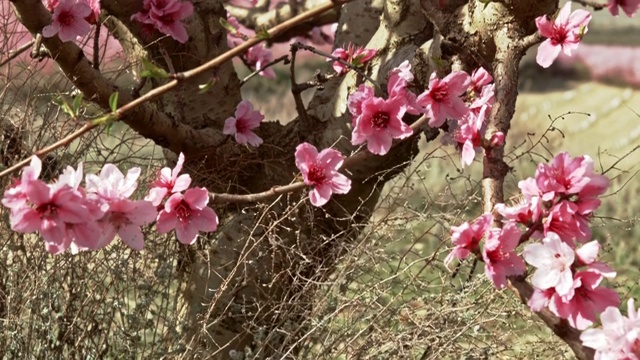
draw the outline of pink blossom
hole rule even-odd
[[[264,141],[251,130],[258,128],[264,117],[259,111],[253,109],[251,102],[244,100],[239,103],[235,112],[235,117],[230,117],[226,119],[223,130],[223,134],[230,135],[234,135],[236,142],[243,145],[249,144],[255,147],[257,147]]]
[[[98,222],[101,226],[101,235],[99,243],[101,247],[108,245],[117,234],[125,244],[135,250],[142,250],[144,245],[144,238],[140,226],[153,222],[158,214],[156,208],[151,202],[143,200],[134,201],[126,199],[110,200],[108,210],[104,217]]]
[[[608,0],[608,8],[610,12],[613,16],[618,16],[619,12],[618,7],[621,7],[627,16],[631,18],[635,16],[637,12],[640,7],[640,0]]]
[[[189,174],[185,174],[179,175],[183,167],[185,159],[184,154],[180,153],[179,157],[174,169],[172,169],[165,167],[158,172],[158,179],[150,184],[150,190],[148,194],[145,198],[145,200],[150,201],[154,206],[158,206],[166,196],[175,193],[181,192],[187,189],[191,183],[191,179]]]
[[[92,24],[96,24],[99,19],[100,10],[101,10],[100,4],[100,0],[88,0],[88,4],[91,9],[91,13],[89,15],[86,19],[88,23]]]
[[[573,285],[573,273],[571,267],[575,258],[575,254],[572,248],[562,241],[555,233],[549,232],[541,243],[535,243],[527,245],[524,250],[523,255],[525,261],[537,269],[532,278],[532,283],[535,288],[543,290],[554,288],[557,293],[561,296],[566,295]]]
[[[233,6],[239,7],[250,8],[255,7],[257,3],[257,0],[229,0],[228,3]]]
[[[455,246],[449,255],[445,258],[444,262],[447,266],[454,258],[461,260],[466,259],[471,252],[477,251],[478,246],[483,237],[489,230],[493,221],[493,215],[488,213],[479,217],[471,224],[465,222],[458,226],[451,226],[451,241]]]
[[[603,276],[608,278],[612,278],[616,276],[616,272],[612,269],[608,265],[601,262],[596,261],[597,259],[600,248],[600,244],[595,240],[585,244],[575,251],[577,257],[579,267],[580,266],[587,266],[587,271],[593,271]]]
[[[403,139],[413,135],[413,130],[401,120],[407,108],[404,105],[404,99],[397,98],[386,100],[376,97],[372,97],[362,102],[361,109],[362,113],[357,117],[355,126],[352,133],[351,144],[358,145],[367,142],[367,147],[370,152],[377,155],[384,155],[390,150],[393,139]]]
[[[348,63],[354,67],[362,67],[377,54],[377,50],[373,49],[367,49],[350,44],[349,43],[347,49],[342,48],[338,48],[333,51],[331,55],[342,60],[347,63]],[[349,67],[339,62],[329,58],[327,61],[333,61],[333,69],[340,75],[347,73],[349,71]]]
[[[355,92],[351,94],[348,98],[348,108],[352,116],[352,126],[355,127],[356,125],[356,120],[362,113],[362,105],[365,101],[374,97],[374,91],[371,87],[361,84]]]
[[[340,194],[344,194],[348,193],[351,187],[351,180],[342,174],[338,172],[344,161],[344,156],[334,149],[325,149],[318,154],[317,148],[307,143],[303,143],[297,146],[295,154],[295,161],[296,165],[301,172],[305,184],[314,187],[310,192],[310,200],[312,205],[320,207],[327,203],[333,193]]]
[[[47,251],[53,254],[61,253],[68,248],[72,240],[67,230],[67,225],[81,224],[93,221],[91,213],[84,204],[83,199],[79,197],[73,189],[67,186],[59,187],[51,187],[39,180],[34,180],[27,183],[24,190],[31,206],[23,206],[12,212],[10,217],[12,230],[25,233],[37,231],[42,235]]]
[[[539,163],[536,173],[536,183],[545,201],[551,200],[557,195],[577,195],[581,198],[587,199],[594,198],[604,193],[609,186],[609,182],[608,178],[602,175],[595,174],[593,160],[587,155],[573,158],[566,152],[562,152],[553,159],[551,164]]]
[[[528,200],[523,197],[515,204],[509,207],[504,204],[496,204],[495,209],[508,220],[520,223],[526,226],[530,226],[540,219],[543,211],[541,202],[539,197],[535,196]]]
[[[401,99],[406,107],[406,111],[411,114],[416,115],[420,114],[421,112],[420,108],[416,102],[417,96],[407,88],[408,84],[413,81],[414,77],[411,71],[411,65],[408,60],[406,60],[398,66],[390,71],[387,87],[387,91],[389,95],[389,99],[397,98]]]
[[[430,117],[429,124],[432,127],[439,127],[443,125],[446,119],[458,119],[467,114],[469,110],[460,96],[466,92],[470,82],[470,78],[468,74],[462,71],[456,71],[451,73],[442,79],[438,79],[436,73],[432,73],[429,83],[429,89],[417,97],[417,103],[421,106],[425,108],[425,114]]]
[[[273,57],[271,50],[265,48],[261,43],[250,48],[249,49],[244,56],[245,60],[247,64],[253,67],[257,70],[262,68],[272,61]],[[276,76],[274,70],[271,68],[267,68],[261,71],[260,71],[259,75],[271,79],[275,79]]]
[[[640,359],[640,322],[637,317],[637,312],[635,308],[633,299],[629,299],[627,304],[628,310],[628,317],[622,315],[617,307],[609,307],[604,310],[600,317],[602,328],[587,329],[580,336],[583,345],[596,350],[594,360],[612,360],[621,359],[636,360]]]
[[[478,114],[470,112],[463,116],[458,123],[459,127],[454,133],[453,139],[461,146],[461,163],[462,167],[471,165],[472,164],[478,150],[481,149],[484,126],[485,114],[487,107],[484,105]]]
[[[162,234],[175,229],[178,240],[183,244],[188,245],[194,243],[199,232],[209,232],[217,230],[218,218],[214,210],[206,206],[209,200],[209,196],[207,190],[203,188],[193,188],[186,191],[184,195],[180,193],[175,193],[169,197],[163,210],[158,214],[157,223],[157,231]]]
[[[487,112],[491,111],[494,101],[494,92],[495,84],[490,84],[483,87],[479,94],[475,97],[473,101],[469,107],[470,111],[476,114],[478,114],[483,107],[487,107]]]
[[[526,266],[523,260],[517,254],[515,250],[519,243],[521,232],[514,223],[506,223],[502,229],[495,228],[490,230],[484,245],[483,252],[483,258],[485,262],[485,273],[498,289],[505,288],[507,281],[507,277],[522,274],[526,271]]]
[[[145,25],[151,26],[162,33],[170,36],[180,43],[185,43],[188,39],[188,34],[182,21],[193,14],[193,5],[189,2],[181,2],[177,0],[143,0],[143,9],[131,16],[131,20],[135,20],[140,22]]]
[[[532,311],[538,312],[547,307],[551,299],[555,293],[555,288],[550,288],[546,290],[542,290],[534,288],[534,291],[531,296],[528,302],[528,305]]]
[[[569,1],[562,9],[555,20],[549,20],[548,16],[543,16],[536,18],[536,25],[540,34],[547,39],[539,46],[536,60],[539,65],[545,68],[549,67],[555,60],[562,49],[566,55],[571,56],[572,51],[576,49],[583,36],[587,31],[587,26],[590,21],[592,16],[588,11],[580,9],[571,13],[571,2]]]
[[[580,213],[580,207],[574,202],[564,200],[553,206],[549,212],[547,218],[543,220],[544,233],[554,232],[565,242],[573,247],[573,240],[577,240],[583,242],[591,239],[591,230],[589,226],[587,214]]]
[[[59,5],[60,1],[61,0],[45,0],[43,1],[45,6],[49,11],[53,13],[56,7]]]
[[[493,80],[492,76],[482,67],[474,70],[471,76],[470,82],[470,88],[476,95],[480,94],[485,86],[490,84]]]
[[[92,9],[84,1],[68,0],[60,0],[53,12],[53,22],[49,25],[45,26],[42,31],[42,36],[49,38],[57,34],[62,42],[73,41],[78,37],[88,34],[90,30],[90,24],[84,19],[92,13]]]
[[[14,178],[12,185],[5,190],[2,200],[2,204],[10,209],[15,210],[26,205],[28,200],[26,192],[30,182],[37,180],[41,172],[42,164],[40,159],[35,155],[31,157],[30,165],[26,166],[22,169],[21,177],[19,180]]]
[[[563,296],[554,293],[549,304],[549,309],[555,314],[563,319],[567,319],[570,325],[580,330],[584,330],[596,321],[596,315],[602,312],[608,307],[612,306],[617,307],[619,304],[619,298],[616,292],[610,289],[599,286],[603,278],[599,273],[588,271],[580,271],[575,274],[573,285],[567,295]]]

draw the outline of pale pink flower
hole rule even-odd
[[[53,13],[56,7],[59,5],[60,1],[61,0],[45,0],[43,1],[45,6],[49,11]]]
[[[633,299],[629,299],[627,304],[628,314],[625,318],[617,307],[609,307],[604,310],[600,316],[601,323],[602,327],[584,330],[580,337],[583,345],[596,350],[594,360],[615,360],[619,359],[634,360],[640,359],[640,322],[637,318],[637,312],[635,308]]]
[[[86,179],[86,191],[97,196],[103,203],[103,207],[108,207],[108,201],[129,198],[138,186],[137,180],[141,172],[140,168],[136,167],[129,169],[125,177],[119,169],[114,164],[105,164],[102,169],[99,176],[92,174],[87,174]]]
[[[92,13],[92,9],[84,1],[68,0],[61,0],[55,7],[53,14],[53,22],[49,25],[45,26],[42,31],[42,35],[47,38],[52,37],[57,34],[62,42],[70,41],[74,41],[78,37],[88,34],[90,30],[90,24],[84,19]]]
[[[551,299],[555,293],[555,288],[550,288],[546,290],[541,290],[534,287],[534,291],[531,296],[527,304],[532,311],[538,312],[547,307]]]
[[[191,185],[191,178],[189,174],[185,174],[179,175],[183,167],[185,159],[184,154],[180,153],[179,158],[173,170],[167,167],[162,168],[159,172],[157,180],[156,180],[150,184],[150,191],[144,199],[151,202],[154,206],[158,206],[167,195],[184,191]]]
[[[230,135],[234,135],[236,142],[243,145],[249,144],[255,147],[257,147],[264,141],[251,130],[258,128],[264,117],[259,111],[253,109],[252,103],[246,100],[242,100],[238,105],[235,113],[235,117],[226,118],[223,130],[223,134]]]
[[[337,23],[333,23],[335,24],[326,25],[318,27],[314,27],[305,37],[301,37],[302,40],[309,40],[313,44],[317,46],[329,45],[333,45],[335,38],[335,34],[337,27]]]
[[[489,230],[493,221],[493,215],[488,213],[479,217],[471,224],[465,222],[458,226],[452,226],[450,230],[451,234],[451,242],[455,245],[452,251],[444,260],[445,265],[447,265],[455,258],[462,260],[467,258],[471,252],[477,251],[480,242],[484,236]]]
[[[605,277],[612,278],[616,276],[616,273],[611,267],[604,263],[597,261],[598,254],[600,249],[600,244],[595,240],[594,240],[585,244],[575,251],[577,258],[579,266],[586,266],[588,271],[593,271],[600,274]]]
[[[524,249],[523,256],[526,262],[533,266],[537,269],[531,280],[534,287],[538,289],[543,290],[554,288],[558,294],[562,296],[567,294],[573,285],[573,274],[571,266],[573,265],[575,258],[575,251],[565,243],[560,240],[559,236],[552,232],[549,232],[541,243],[528,244]]]
[[[370,152],[377,155],[384,155],[390,150],[393,139],[403,139],[413,135],[413,130],[401,120],[406,111],[406,106],[404,106],[404,99],[398,98],[385,100],[377,97],[372,97],[362,102],[361,109],[362,113],[357,117],[355,126],[352,133],[351,144],[358,145],[367,142],[367,147]]]
[[[430,116],[429,125],[436,128],[444,124],[446,119],[459,119],[468,113],[469,109],[460,97],[466,92],[470,83],[470,77],[466,72],[460,71],[454,71],[442,79],[438,79],[436,73],[432,73],[429,82],[429,88],[417,97],[417,103],[425,109],[425,115]]]
[[[342,48],[338,48],[333,51],[331,55],[344,61],[355,67],[362,67],[377,54],[377,50],[373,49],[367,49],[350,44],[349,43],[347,49]],[[333,61],[332,67],[337,73],[341,75],[346,73],[350,70],[349,67],[339,62],[329,58],[327,61]]]
[[[495,84],[490,84],[483,87],[479,94],[475,97],[473,101],[469,106],[470,112],[477,114],[480,112],[483,107],[487,107],[487,112],[491,111],[494,101],[494,92]]]
[[[549,303],[549,309],[555,314],[563,319],[567,319],[570,325],[580,330],[584,330],[593,324],[597,319],[597,315],[604,311],[609,306],[619,307],[619,298],[617,293],[610,289],[599,286],[603,278],[600,274],[590,271],[580,271],[575,274],[573,285],[568,294],[564,296],[554,294]]]
[[[608,8],[610,12],[613,16],[618,16],[619,12],[618,6],[619,8],[620,6],[627,16],[631,18],[635,16],[637,12],[640,7],[640,0],[608,0]]]
[[[42,164],[40,159],[34,155],[31,159],[30,165],[26,166],[22,169],[21,178],[19,179],[14,179],[12,185],[5,190],[2,200],[3,205],[13,210],[17,209],[26,205],[27,201],[28,201],[26,191],[30,182],[37,180],[41,172]]]
[[[514,223],[506,223],[502,229],[494,228],[489,231],[483,250],[483,258],[485,262],[485,272],[487,276],[499,290],[503,288],[507,285],[507,277],[522,274],[526,271],[526,266],[523,260],[519,257],[515,251],[519,243],[521,232]]]
[[[273,57],[271,50],[264,47],[263,44],[259,44],[249,48],[249,49],[244,56],[245,60],[249,66],[253,67],[257,70],[262,68],[272,61]],[[259,75],[271,79],[275,79],[276,76],[274,70],[270,67],[259,72]]]
[[[163,210],[158,214],[157,223],[157,231],[162,234],[175,229],[178,240],[183,244],[189,245],[194,243],[199,232],[209,232],[217,230],[218,218],[214,210],[206,206],[209,200],[209,196],[207,190],[203,188],[193,188],[186,191],[184,195],[180,193],[175,193],[169,197]]]
[[[193,14],[193,6],[190,1],[182,2],[176,0],[143,0],[143,9],[131,16],[131,20],[135,20],[141,22],[142,24],[151,26],[162,33],[170,36],[180,43],[185,43],[188,39],[188,34],[182,21]]]
[[[560,152],[553,160],[550,164],[539,163],[536,173],[536,183],[544,201],[552,200],[557,195],[577,195],[583,199],[589,199],[594,198],[604,193],[609,185],[609,181],[606,176],[595,174],[593,160],[587,155],[573,158],[566,152]]]
[[[569,0],[561,10],[555,20],[549,20],[548,16],[543,16],[536,18],[535,22],[541,36],[548,38],[539,46],[536,60],[539,65],[545,68],[549,67],[559,55],[560,51],[564,51],[566,55],[571,56],[572,51],[576,49],[583,36],[587,31],[587,26],[590,21],[592,16],[588,11],[580,9],[571,13],[571,3]]]
[[[295,158],[296,165],[301,172],[305,184],[314,187],[310,192],[310,200],[312,205],[320,207],[328,202],[332,194],[344,194],[348,193],[351,187],[351,180],[342,174],[338,172],[344,161],[344,156],[339,152],[333,149],[325,149],[318,154],[317,148],[310,144],[306,143],[302,143],[296,147]]]

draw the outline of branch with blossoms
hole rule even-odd
[[[123,120],[140,134],[151,139],[176,152],[183,151],[187,154],[197,151],[201,148],[218,143],[223,139],[218,133],[214,133],[211,129],[195,130],[184,124],[173,121],[165,114],[146,104],[176,88],[180,82],[204,73],[237,56],[242,54],[265,39],[264,35],[251,38],[221,55],[194,69],[175,74],[175,79],[160,86],[135,99],[128,94],[119,90],[118,103],[119,107],[113,112],[113,121]],[[110,109],[109,99],[112,95],[113,84],[99,74],[82,54],[82,50],[74,43],[70,41],[65,42],[52,35],[52,37],[43,39],[43,43],[68,77],[84,94],[86,99],[90,99],[105,109]],[[28,30],[33,34],[39,34],[49,21],[50,14],[38,0],[15,0],[13,5]],[[337,2],[329,2],[301,14],[264,32],[272,37],[284,32],[298,23],[311,19],[333,8]],[[94,123],[87,125],[51,146],[36,151],[37,155],[44,155],[69,143],[101,125]],[[0,178],[14,172],[29,163],[30,159],[24,159],[0,173]],[[81,11],[80,15],[84,14],[84,8],[77,10],[72,11]],[[338,3],[347,3],[347,0]],[[158,139],[164,139],[161,143]]]

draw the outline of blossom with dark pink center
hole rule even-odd
[[[436,73],[432,73],[429,82],[429,88],[417,97],[417,103],[425,109],[425,113],[430,119],[428,124],[432,127],[439,127],[443,125],[447,119],[459,119],[468,113],[469,109],[460,97],[467,91],[470,83],[470,77],[466,72],[460,71],[454,71],[442,79],[438,79]]]
[[[53,13],[53,22],[49,25],[45,26],[42,31],[42,35],[47,38],[52,37],[57,34],[61,41],[65,42],[69,41],[73,41],[77,38],[88,34],[90,30],[90,24],[84,19],[92,13],[92,8],[83,1],[69,0],[60,0],[55,7]]]
[[[175,193],[181,192],[187,189],[191,183],[191,179],[189,174],[185,174],[179,175],[183,167],[185,159],[184,154],[180,153],[179,158],[173,170],[167,167],[162,168],[158,173],[158,178],[150,184],[150,191],[144,199],[151,202],[154,206],[158,206],[166,196]]]
[[[455,258],[462,260],[467,258],[470,253],[476,251],[480,242],[490,228],[494,217],[490,214],[484,214],[479,217],[471,224],[465,222],[458,226],[452,226],[450,230],[451,234],[451,241],[455,246],[449,255],[445,258],[444,263],[447,265]]]
[[[356,125],[356,120],[362,113],[362,105],[365,101],[374,97],[374,91],[371,87],[361,84],[355,92],[349,95],[348,100],[348,108],[352,116],[352,126],[355,127]]]
[[[536,18],[536,25],[540,34],[547,39],[539,46],[536,60],[539,65],[545,68],[549,67],[559,55],[560,51],[564,51],[566,55],[571,56],[572,51],[576,49],[583,36],[587,31],[587,26],[591,19],[591,15],[588,11],[580,9],[571,13],[571,0],[565,4],[555,20],[550,20],[547,15]]]
[[[631,18],[635,16],[640,7],[640,0],[608,0],[608,8],[610,12],[614,16],[619,16],[619,6],[624,11],[627,16]]]
[[[482,139],[484,135],[485,128],[484,126],[485,114],[487,107],[484,105],[478,114],[470,112],[463,116],[458,123],[458,129],[454,130],[453,138],[461,148],[461,163],[462,167],[471,165],[475,157],[478,150],[481,151]]]
[[[344,161],[344,156],[339,152],[333,149],[325,149],[318,154],[317,148],[308,143],[302,143],[296,147],[295,158],[296,165],[301,172],[305,184],[313,187],[309,194],[312,205],[319,207],[325,205],[333,194],[347,194],[351,187],[351,180],[342,174],[338,172]]]
[[[387,91],[389,95],[389,99],[398,98],[403,101],[407,112],[414,115],[417,115],[421,113],[420,106],[416,103],[417,97],[415,94],[407,88],[408,84],[413,81],[414,77],[411,71],[411,64],[406,60],[397,67],[392,69],[389,73],[389,77],[387,87]]]
[[[188,39],[188,34],[182,21],[193,14],[193,6],[189,1],[181,2],[178,0],[143,0],[143,9],[131,16],[131,20],[136,20],[144,25],[152,27],[162,33],[170,36],[180,43],[185,43]]]
[[[517,254],[515,250],[519,243],[521,232],[514,223],[506,223],[502,229],[496,228],[489,230],[487,238],[485,241],[482,255],[485,263],[485,272],[487,276],[499,290],[503,288],[507,285],[507,277],[522,274],[526,271],[526,266],[523,260]]]
[[[591,230],[589,226],[589,213],[582,213],[579,206],[573,202],[564,200],[553,206],[549,212],[547,217],[543,220],[543,226],[545,235],[551,232],[556,233],[562,240],[573,247],[575,240],[582,242],[591,239]]]
[[[377,155],[385,155],[390,150],[393,139],[403,139],[413,135],[413,130],[401,120],[406,111],[405,100],[401,98],[395,98],[386,100],[376,97],[372,97],[363,101],[361,105],[361,113],[356,119],[351,141],[352,145],[358,145],[367,142],[367,147],[370,152]]]
[[[377,50],[373,49],[367,49],[350,44],[349,43],[347,49],[342,48],[338,48],[333,51],[331,55],[344,61],[354,67],[362,67],[377,54]],[[329,58],[327,61],[333,61],[332,67],[337,73],[341,75],[346,73],[350,70],[349,67],[342,63]]]
[[[549,309],[555,314],[563,319],[567,319],[570,325],[580,330],[584,330],[593,324],[597,319],[597,315],[603,312],[606,308],[611,306],[618,307],[619,303],[619,298],[617,293],[610,289],[599,286],[603,278],[602,275],[591,271],[580,271],[575,274],[573,284],[568,294],[563,296],[556,294],[553,295],[549,303]]]
[[[492,76],[482,67],[478,68],[478,69],[474,70],[471,76],[470,81],[470,89],[475,95],[479,95],[482,91],[485,86],[490,84],[493,80]]]
[[[158,214],[156,207],[151,202],[143,200],[138,200],[134,201],[127,199],[117,199],[109,202],[108,210],[104,216],[98,223],[101,228],[101,234],[99,243],[101,247],[107,246],[114,238],[116,233],[125,244],[135,250],[142,251],[144,244],[144,238],[140,227],[153,222]]]
[[[214,210],[207,206],[209,200],[209,196],[207,190],[203,188],[193,188],[186,191],[184,195],[180,193],[175,193],[169,197],[163,210],[158,214],[157,221],[157,231],[162,234],[175,229],[177,238],[182,244],[189,245],[194,243],[199,232],[209,232],[217,230],[218,218]]]
[[[244,145],[250,144],[250,145],[257,147],[264,141],[251,130],[258,128],[264,117],[259,111],[253,109],[251,102],[244,100],[239,103],[235,112],[235,117],[226,118],[223,130],[223,134],[229,135],[233,135],[237,143]]]

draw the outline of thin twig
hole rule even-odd
[[[249,80],[257,75],[261,72],[278,63],[282,62],[285,64],[289,63],[288,62],[288,55],[284,55],[266,64],[260,68],[257,69],[248,75],[243,79],[241,81],[239,85],[240,87],[247,83]]]
[[[31,48],[35,40],[31,40],[30,42],[23,45],[17,49],[10,51],[8,57],[0,62],[0,67],[4,66],[5,65],[26,51],[30,48]]]
[[[580,4],[586,7],[590,7],[597,11],[601,10],[607,7],[609,5],[590,0],[574,0],[575,2]]]
[[[301,120],[302,124],[308,124],[308,115],[301,97],[301,91],[298,87],[296,82],[295,67],[296,54],[299,49],[297,46],[291,45],[290,49],[291,53],[290,71],[291,91],[294,98],[296,109]]]
[[[100,39],[99,38],[101,30],[101,25],[100,21],[96,21],[96,25],[94,37],[93,50],[93,68],[97,70],[99,70],[100,61],[99,50],[99,43]]]
[[[354,65],[342,59],[326,53],[308,45],[306,45],[300,42],[297,42],[291,45],[292,49],[295,47],[301,49],[311,52],[316,54],[330,59],[346,66],[356,72],[378,89],[381,89],[380,85],[363,71],[360,67]]]

